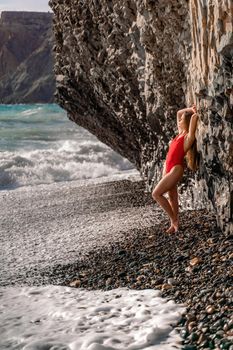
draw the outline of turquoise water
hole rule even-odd
[[[65,140],[76,139],[82,135],[88,139],[89,136],[85,129],[80,130],[80,128],[66,118],[66,112],[57,105],[53,104],[49,105],[0,105],[0,151],[16,151],[20,149],[24,150],[41,149],[47,149],[54,146],[54,142],[61,140]]]
[[[79,180],[109,176],[125,172],[136,171],[131,163],[127,160],[123,158],[99,140],[85,129],[70,121],[67,117],[65,111],[55,104],[34,104],[30,105],[0,105],[0,189],[11,188],[22,186],[33,185],[63,181]]]

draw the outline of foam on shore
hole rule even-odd
[[[184,310],[183,306],[160,297],[158,291],[149,289],[139,291],[122,288],[105,292],[54,286],[43,287],[7,287],[0,290],[1,303],[0,310],[0,324],[2,324],[0,344],[0,349],[47,350],[124,350],[135,350],[139,349],[164,350],[177,349],[181,348],[179,343],[181,339],[179,335],[171,326],[176,324]]]

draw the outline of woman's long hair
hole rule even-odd
[[[196,139],[195,139],[191,147],[187,152],[185,157],[188,168],[192,170],[192,171],[196,171],[198,167],[199,163],[199,155],[197,151],[197,143]],[[187,131],[189,128],[189,126],[191,118],[193,113],[191,112],[184,112],[184,116],[185,122],[187,126]]]

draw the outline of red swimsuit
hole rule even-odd
[[[181,136],[179,135],[178,135],[173,139],[169,147],[169,149],[166,158],[166,173],[169,173],[172,168],[176,165],[181,165],[184,169],[184,158],[185,154],[184,149],[184,138],[185,134]]]

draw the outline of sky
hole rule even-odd
[[[48,2],[50,0],[4,0],[0,0],[0,12],[5,11],[37,11],[48,12],[48,11],[52,12],[51,8],[49,7]]]

